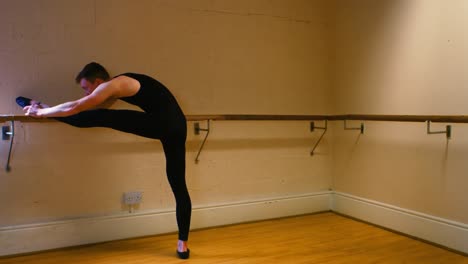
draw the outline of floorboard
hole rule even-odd
[[[191,258],[186,261],[177,259],[175,252],[176,234],[132,239],[51,251],[36,254],[4,258],[0,258],[0,264],[61,264],[66,263],[89,264],[103,264],[192,263],[215,264],[226,263],[246,264],[251,263],[323,263],[327,264],[350,263],[381,263],[468,264],[468,257],[404,236],[355,220],[329,212],[325,213],[259,222],[193,231],[190,238]]]

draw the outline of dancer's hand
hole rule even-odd
[[[38,104],[33,104],[28,106],[27,106],[23,108],[23,111],[25,111],[25,115],[28,116],[30,116],[36,118],[40,118],[42,117],[39,110],[40,110],[40,108]]]

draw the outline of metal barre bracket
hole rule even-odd
[[[364,124],[362,123],[361,122],[360,127],[348,127],[347,124],[347,120],[344,120],[344,130],[360,130],[360,133],[363,134],[364,134]]]
[[[9,152],[8,155],[7,162],[5,168],[6,172],[9,172],[11,169],[10,165],[10,161],[13,143],[15,133],[14,130],[15,127],[14,120],[9,121],[11,122],[10,126],[3,126],[2,129],[2,140],[10,140]]]
[[[325,126],[323,127],[319,127],[315,126],[315,122],[311,122],[310,125],[310,129],[312,133],[315,129],[319,129],[324,131],[323,132],[320,137],[319,139],[314,146],[310,154],[312,157],[314,154],[314,152],[318,145],[320,143],[324,136],[327,130],[327,120],[325,120]]]
[[[9,126],[3,126],[2,129],[2,140],[10,140],[10,139],[13,134],[11,131],[11,127]]]
[[[206,134],[199,148],[197,155],[195,159],[195,163],[198,164],[199,162],[199,157],[207,139],[210,132],[210,120],[207,120],[207,127],[206,129],[202,128],[200,128],[200,124],[198,122],[194,124],[194,131],[195,135],[199,135],[200,133],[200,131],[202,131],[206,132]]]
[[[427,134],[446,134],[447,139],[451,139],[452,132],[452,128],[451,125],[447,125],[445,131],[431,131],[431,121],[428,120],[427,123]]]

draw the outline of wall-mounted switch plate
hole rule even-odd
[[[136,192],[125,192],[123,195],[123,203],[127,205],[133,205],[141,203],[142,197],[142,192],[134,191]]]

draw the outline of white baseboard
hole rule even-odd
[[[280,197],[272,199],[201,207],[195,207],[192,216],[192,229],[196,229],[284,217],[332,210],[333,211],[425,240],[468,254],[468,225],[416,212],[339,192],[321,192],[301,196],[285,197]],[[148,212],[89,218],[29,225],[16,226],[0,228],[0,256],[12,255],[101,242],[176,232],[175,211],[153,211]]]
[[[0,228],[0,256],[12,255],[94,243],[137,237],[175,232],[177,230],[174,211],[153,211],[149,212],[79,219],[56,222]],[[330,210],[332,192],[321,192],[301,196],[287,197],[281,197],[272,199],[193,208],[191,229],[195,229],[268,219],[326,211]]]
[[[370,200],[343,193],[336,192],[333,194],[332,211],[346,215],[383,227],[440,245],[463,253],[468,254],[468,225],[461,223],[440,218],[401,208]]]

